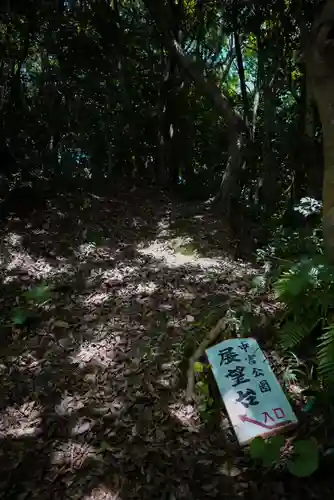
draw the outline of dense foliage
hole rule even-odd
[[[229,196],[251,209],[256,216],[269,215],[285,204],[296,201],[303,195],[320,196],[321,179],[318,174],[321,161],[318,144],[319,122],[316,118],[310,125],[305,94],[305,71],[301,59],[303,39],[297,28],[299,20],[295,3],[275,2],[274,16],[269,24],[266,20],[273,13],[271,3],[248,5],[236,1],[224,7],[215,2],[205,3],[192,1],[163,3],[140,2],[111,2],[40,3],[37,10],[28,2],[25,8],[10,10],[2,15],[2,44],[4,57],[1,69],[2,101],[2,141],[6,143],[19,161],[23,175],[40,174],[71,178],[89,178],[100,184],[106,179],[126,179],[131,183],[153,182],[161,185],[178,186],[193,196],[209,197],[225,190],[224,183],[228,182]],[[244,152],[239,174],[225,171],[231,159],[231,125],[238,120],[243,133]],[[165,28],[172,32],[183,62],[172,52],[164,34]],[[312,5],[305,3],[304,10],[305,22],[312,18]]]
[[[0,7],[0,108],[0,231],[5,229],[13,214],[21,218],[49,209],[55,199],[62,198],[65,207],[83,212],[102,200],[95,195],[139,192],[170,195],[172,200],[195,201],[221,218],[221,226],[233,234],[236,257],[252,258],[265,269],[258,281],[261,294],[274,291],[284,311],[275,325],[282,350],[302,357],[308,367],[317,366],[317,390],[321,391],[334,385],[334,189],[334,139],[333,56],[334,10],[331,1],[272,0],[267,2],[236,0],[222,1],[180,0],[39,0],[22,2],[8,2]],[[250,453],[265,466],[283,465],[296,477],[311,475],[319,466],[318,447],[312,440],[296,440],[285,455],[285,441],[278,438],[268,442],[256,441]],[[17,294],[12,308],[3,315],[3,325],[10,330],[25,328],[49,306],[57,293],[46,283]],[[53,207],[57,226],[51,246],[60,239],[63,221],[78,221],[77,234],[96,249],[96,242],[89,241],[93,216],[87,216],[85,223],[73,214],[66,219],[65,210]],[[99,238],[110,241],[103,232],[122,212],[117,203],[111,211],[109,197],[98,211]],[[236,336],[253,333],[251,323],[246,327],[248,301],[257,300],[251,292],[238,311],[233,310]],[[207,384],[200,380],[203,413],[211,412],[214,401]],[[54,262],[59,257],[49,248],[44,251]],[[42,234],[48,224],[41,222],[35,233]],[[130,218],[134,234],[141,224]],[[58,327],[69,328],[68,323],[58,319]],[[113,225],[114,237],[119,229],[117,220]],[[149,216],[158,226],[153,209]],[[216,240],[216,229],[209,236]]]
[[[333,268],[326,263],[323,258],[314,258],[300,261],[282,274],[275,284],[276,296],[288,306],[284,318],[284,323],[280,331],[282,343],[285,349],[294,349],[311,334],[318,332],[318,339],[317,358],[320,375],[329,383],[333,383],[334,377],[334,328],[333,324],[334,274]],[[308,339],[309,344],[313,343]]]

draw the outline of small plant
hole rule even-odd
[[[323,243],[323,239],[321,223],[321,202],[315,199],[305,197],[292,207],[281,207],[279,211],[273,216],[267,229],[271,235],[265,246],[256,251],[258,263],[271,267],[273,274],[286,262],[298,259],[302,255],[313,255],[322,253]]]
[[[26,325],[29,321],[37,316],[38,312],[38,308],[41,307],[51,299],[52,293],[50,286],[44,284],[40,284],[31,288],[22,294],[21,302],[21,306],[14,308],[11,312],[11,321],[13,325],[18,326],[22,326]]]
[[[31,288],[24,293],[25,300],[29,303],[38,304],[42,304],[48,301],[51,297],[52,291],[51,292],[51,287],[47,285],[42,283]]]
[[[27,323],[28,320],[30,315],[29,316],[29,311],[22,308],[14,308],[11,313],[11,316],[13,325],[17,326],[21,326]]]
[[[196,390],[199,400],[198,408],[200,415],[203,420],[207,420],[211,415],[213,410],[214,400],[211,395],[210,390],[208,379],[209,365],[202,363],[198,361],[194,365],[194,370],[196,378]]]
[[[287,469],[292,475],[299,477],[306,477],[311,475],[318,469],[319,463],[319,452],[317,444],[314,439],[296,440],[290,445],[288,440],[281,436],[275,436],[266,440],[260,437],[255,438],[250,444],[249,450],[252,458],[261,462],[264,467],[272,468],[283,467]]]

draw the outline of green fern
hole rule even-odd
[[[280,340],[281,344],[284,349],[291,349],[298,345],[303,340],[309,335],[311,331],[310,326],[296,319],[292,320],[288,320],[282,327],[280,331]]]
[[[318,354],[317,352],[319,374],[324,380],[326,382],[330,384],[334,383],[334,323],[324,328],[324,331],[320,338],[320,342],[318,346]]]
[[[290,269],[282,273],[281,277],[276,282],[274,285],[274,291],[277,298],[285,302],[289,302],[290,301],[311,289],[316,287],[317,283],[317,276],[318,274],[315,267],[308,261],[303,261]]]
[[[323,289],[321,293],[318,294],[318,296],[314,298],[313,306],[318,312],[318,313],[322,320],[326,320],[331,308],[333,308],[334,304],[334,295],[333,291],[327,289]]]
[[[315,331],[316,326],[321,326],[321,331],[317,351],[318,374],[325,382],[334,384],[334,324],[332,319],[334,310],[334,267],[325,263],[323,257],[318,257],[313,259],[303,260],[284,272],[274,285],[276,297],[285,304],[286,309],[280,329],[280,343],[284,349],[294,349],[309,335]]]
[[[288,367],[282,375],[282,378],[284,382],[288,385],[294,383],[296,383],[297,379],[297,375],[296,374],[291,367]]]
[[[274,290],[276,298],[285,301],[290,299],[288,298],[299,295],[304,288],[307,283],[305,283],[304,277],[301,277],[296,273],[292,270],[284,272],[281,277],[276,282],[274,285]]]

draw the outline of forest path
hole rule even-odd
[[[219,318],[220,310],[228,299],[244,300],[250,277],[257,271],[248,263],[234,261],[229,252],[234,248],[222,223],[204,209],[193,204],[178,204],[165,197],[135,194],[115,199],[96,197],[53,200],[43,223],[11,220],[2,241],[1,345],[0,490],[6,499],[51,499],[55,500],[148,499],[167,500],[217,498],[296,498],[302,494],[308,498],[319,498],[314,484],[289,478],[283,483],[282,476],[268,475],[258,482],[257,472],[234,440],[223,413],[219,423],[203,422],[196,403],[186,405],[184,395],[184,361],[210,324]],[[41,284],[52,287],[50,296],[38,305],[28,304],[23,291]],[[18,319],[28,311],[35,313],[19,325]]]

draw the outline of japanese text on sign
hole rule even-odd
[[[206,350],[207,356],[231,421],[240,443],[244,444],[257,436],[277,432],[277,429],[282,429],[297,423],[297,419],[269,364],[255,339],[249,338],[247,339],[230,339]]]

